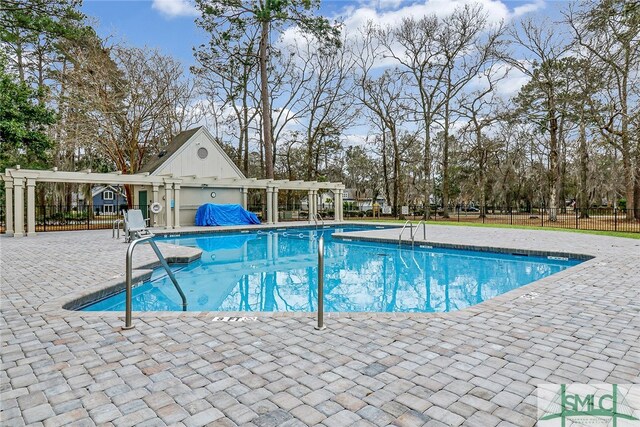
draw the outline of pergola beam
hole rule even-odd
[[[177,177],[172,174],[160,175],[152,175],[145,173],[127,175],[120,172],[96,173],[90,170],[75,172],[52,170],[29,170],[17,168],[13,169],[6,169],[4,174],[0,174],[0,178],[4,183],[9,197],[6,201],[7,232],[14,231],[15,237],[24,235],[25,213],[22,207],[26,198],[27,206],[27,235],[35,235],[35,186],[37,182],[112,185],[128,185],[153,187],[154,194],[158,193],[159,187],[164,187],[165,197],[168,204],[171,199],[175,199],[174,218],[171,218],[168,207],[166,214],[167,224],[170,228],[172,223],[179,227],[179,190],[186,187],[237,188],[242,191],[243,205],[247,203],[247,190],[252,189],[266,190],[267,194],[267,214],[268,222],[274,223],[278,221],[278,194],[280,190],[305,191],[315,198],[320,190],[333,191],[335,204],[341,204],[344,184],[336,182],[300,181],[248,178],[239,178],[197,177],[193,176]],[[342,220],[342,209],[340,205],[336,209],[336,220]],[[317,212],[317,207],[313,202],[309,209]],[[13,224],[15,230],[10,230]]]

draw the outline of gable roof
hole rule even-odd
[[[107,185],[103,185],[105,186],[96,186],[92,188],[92,198],[102,193],[107,190],[109,190],[120,195],[124,195],[123,193],[123,189],[119,186]]]
[[[143,167],[138,173],[143,173],[147,172],[151,174],[156,171],[159,167],[181,148],[190,138],[202,128],[202,126],[184,131],[176,135],[168,145],[157,155],[152,157]]]

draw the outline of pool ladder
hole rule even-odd
[[[161,264],[181,297],[182,303],[182,311],[187,311],[187,303],[185,294],[184,294],[168,264],[153,239],[154,235],[150,235],[132,241],[128,247],[126,257],[126,290],[125,313],[125,325],[122,329],[129,329],[133,328],[132,323],[132,259],[134,250],[137,245],[141,243],[149,243]]]
[[[408,219],[404,224],[398,238],[398,244],[401,245],[402,241],[402,236],[408,225],[410,228],[409,230],[411,239],[412,247],[415,245],[415,237],[418,232],[420,225],[423,225],[423,240],[426,240],[426,223],[424,220],[420,220],[416,227],[415,234],[413,228],[413,224]]]
[[[407,220],[404,224],[401,231],[399,235],[398,241],[398,245],[401,245],[402,240],[402,236],[404,232],[408,225],[410,228],[410,236],[413,236],[413,223],[412,225],[411,221]]]
[[[318,219],[319,219],[322,225],[322,228],[324,228],[325,224],[323,219],[320,213],[315,213],[315,214],[313,218],[315,223],[316,231],[318,227]]]
[[[418,224],[416,226],[415,234],[413,233],[411,234],[412,240],[412,246],[414,246],[415,242],[415,236],[418,232],[418,230],[421,224],[423,225],[423,240],[427,241],[426,240],[426,221],[424,220],[420,220]]]
[[[317,236],[318,224],[318,219],[319,219],[322,225],[322,234],[324,233],[325,223],[320,213],[316,213],[313,218],[314,218],[316,232],[316,236]]]

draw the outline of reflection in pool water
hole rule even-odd
[[[333,232],[362,230],[362,227],[344,226],[325,230],[325,311],[346,312],[441,312],[458,310],[481,302],[521,286],[563,270],[580,262],[575,260],[562,261],[538,257],[526,257],[473,251],[400,247],[396,244],[335,240],[330,237]],[[176,276],[187,297],[189,311],[315,311],[317,307],[317,239],[315,230],[291,229],[287,231],[211,235],[160,240],[167,243],[200,247],[203,251],[201,260],[176,269]],[[157,270],[150,281],[134,289],[132,309],[140,311],[181,310],[179,296],[163,271]],[[92,311],[107,310],[124,310],[124,293],[120,293],[83,309]]]

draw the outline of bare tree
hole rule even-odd
[[[167,127],[167,123],[172,124],[179,116],[175,113],[182,107],[190,105],[189,99],[193,94],[189,82],[184,80],[182,67],[178,62],[153,50],[115,46],[107,50],[112,58],[112,67],[96,68],[94,73],[84,73],[89,115],[97,128],[97,148],[123,173],[132,174],[138,172],[149,154],[156,152],[168,142],[178,128],[174,125]],[[127,189],[128,201],[132,201],[129,187]]]
[[[400,129],[407,118],[408,112],[405,103],[407,96],[403,89],[406,83],[406,77],[397,69],[386,69],[378,77],[374,76],[376,66],[383,57],[384,42],[380,38],[381,33],[374,26],[370,25],[363,30],[362,44],[357,47],[355,80],[356,84],[355,94],[359,102],[365,109],[365,113],[380,132],[380,139],[382,146],[381,154],[385,178],[385,186],[388,199],[395,211],[400,203],[404,203],[404,194],[401,177],[401,170]],[[393,193],[389,195],[387,172],[387,140],[389,140],[393,159],[393,171],[391,175],[391,181],[393,185]]]
[[[639,110],[637,98],[640,94],[637,79],[640,62],[640,5],[636,2],[620,0],[607,0],[599,1],[589,0],[581,3],[579,8],[570,7],[565,14],[566,20],[574,34],[575,42],[590,59],[599,65],[610,84],[602,92],[602,99],[607,106],[597,118],[600,129],[609,143],[613,145],[621,152],[623,167],[627,208],[635,210],[635,219],[640,220],[640,139],[638,135],[638,119]],[[630,220],[634,215],[629,215]]]
[[[557,102],[559,88],[556,84],[557,70],[557,63],[570,47],[565,43],[562,33],[553,27],[550,22],[537,23],[530,19],[522,21],[520,27],[515,27],[510,31],[513,42],[524,56],[523,58],[508,58],[509,63],[530,78],[529,87],[537,92],[537,96],[541,98],[541,102],[536,104],[536,122],[548,133],[549,141],[549,178],[550,184],[549,207],[549,221],[556,221],[559,206],[560,172],[559,112]],[[521,102],[532,104],[525,99]]]
[[[249,170],[249,151],[250,129],[251,124],[259,113],[259,105],[252,94],[257,91],[254,72],[257,68],[256,47],[258,37],[256,29],[248,28],[243,28],[242,41],[232,46],[227,46],[223,49],[216,43],[217,39],[212,39],[208,45],[201,45],[195,51],[195,56],[200,65],[191,69],[201,79],[203,88],[210,98],[212,105],[216,103],[220,104],[219,114],[223,114],[225,110],[232,112],[233,123],[230,134],[233,139],[237,138],[236,163],[248,177]]]
[[[296,56],[305,64],[310,71],[310,79],[304,86],[301,98],[306,102],[302,109],[301,122],[304,126],[307,162],[305,176],[309,180],[317,179],[319,155],[322,144],[336,134],[340,134],[353,123],[358,111],[354,98],[350,91],[351,77],[354,65],[354,58],[348,44],[344,43],[337,47],[329,47],[313,44],[313,40],[307,38],[303,45],[298,47]]]
[[[480,78],[485,87],[463,94],[459,104],[459,114],[469,121],[463,129],[463,133],[468,133],[473,141],[471,147],[470,154],[476,161],[474,170],[477,175],[477,188],[480,192],[478,201],[482,209],[487,206],[487,177],[489,161],[489,157],[495,149],[495,144],[485,135],[485,131],[498,121],[505,118],[504,108],[495,90],[498,83],[507,77],[509,69],[501,69],[494,63],[485,70]],[[481,209],[480,216],[485,216],[485,211]]]
[[[440,26],[440,21],[434,14],[417,19],[413,18],[405,18],[397,28],[388,28],[379,30],[378,37],[387,50],[385,54],[399,63],[402,71],[410,85],[417,91],[408,95],[415,106],[414,114],[420,123],[424,133],[423,148],[424,194],[424,205],[429,207],[432,190],[431,178],[432,170],[432,138],[437,116],[443,107],[446,99],[442,96],[445,76],[447,70],[441,45],[438,41]]]
[[[454,103],[465,87],[482,72],[490,69],[501,54],[500,50],[502,43],[501,38],[505,29],[501,24],[494,28],[488,28],[487,15],[480,5],[466,5],[455,10],[453,14],[442,20],[437,40],[441,47],[445,70],[442,83],[442,109],[438,113],[442,120],[443,137],[442,154],[442,193],[443,217],[449,217],[450,179],[450,130],[456,119]]]

